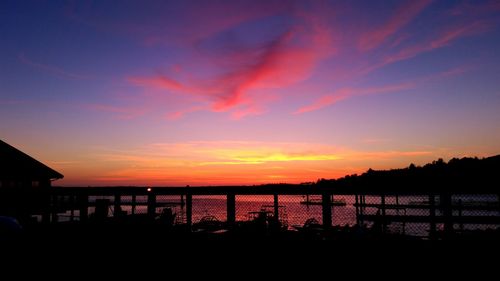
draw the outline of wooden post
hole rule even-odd
[[[148,216],[152,217],[153,219],[156,215],[156,194],[152,192],[149,192],[148,194],[147,201],[148,199],[147,212]]]
[[[458,212],[459,226],[461,232],[462,230],[462,233],[464,229],[462,217],[462,201],[463,200],[459,199],[458,204]]]
[[[440,203],[442,211],[444,222],[444,233],[445,237],[450,237],[453,231],[452,211],[451,194],[449,193],[441,193],[440,198]]]
[[[332,225],[332,221],[331,202],[331,196],[330,198],[329,194],[322,194],[322,215],[323,225],[324,229],[327,229],[331,227]]]
[[[183,208],[185,204],[184,195],[185,194],[181,194],[180,197],[181,203],[180,201],[181,207],[182,208]]]
[[[430,239],[435,239],[436,237],[436,211],[435,200],[435,196],[434,194],[430,194],[429,197],[429,207],[430,225],[429,236],[430,234]]]
[[[51,217],[51,221],[52,223],[56,223],[58,220],[58,215],[57,211],[58,207],[58,196],[57,194],[53,194],[52,199]]]
[[[79,208],[79,217],[81,222],[87,221],[88,217],[88,195],[80,195],[79,198],[78,202]]]
[[[42,223],[46,224],[50,223],[50,217],[52,205],[51,198],[52,200],[52,194],[51,194],[48,192],[43,192],[42,195],[43,200],[42,219]]]
[[[234,227],[236,222],[235,213],[235,194],[227,194],[227,223],[229,228],[233,228]]]
[[[192,223],[192,195],[190,194],[186,194],[186,220],[187,226],[189,231],[191,231]]]
[[[74,220],[75,201],[75,195],[70,195],[69,197],[70,213],[70,221],[73,222]]]
[[[331,198],[330,204],[331,206],[331,216],[332,220],[331,225],[334,225],[335,208],[334,200],[334,196],[332,193]]]
[[[400,215],[399,202],[399,197],[396,193],[395,197],[396,211],[398,216]]]
[[[381,197],[381,213],[382,231],[384,233],[386,233],[387,229],[386,211],[385,202],[385,194],[382,194]]]
[[[360,220],[360,224],[364,224],[364,195],[361,195],[360,193],[359,198],[359,210]]]
[[[498,195],[497,193],[497,197],[498,205],[497,203],[498,210],[497,211],[500,215],[500,192]]]
[[[120,194],[115,194],[114,203],[114,217],[121,215],[121,198]]]
[[[277,221],[279,221],[280,217],[279,219],[279,207],[278,194],[274,194],[273,196],[274,208],[274,219]]]
[[[105,220],[108,217],[110,204],[110,200],[108,199],[96,199],[95,202],[95,207],[94,218],[101,221]]]
[[[135,215],[136,207],[136,195],[134,195],[136,194],[132,195],[131,202],[131,214],[134,215]]]
[[[355,206],[356,220],[356,224],[359,225],[360,225],[359,209],[358,196],[359,195],[355,194]]]

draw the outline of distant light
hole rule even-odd
[[[147,189],[147,192],[151,192],[152,190],[149,186]]]

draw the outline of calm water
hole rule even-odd
[[[321,205],[313,205],[301,204],[300,202],[305,200],[304,196],[293,195],[279,196],[280,216],[287,220],[289,226],[299,225],[302,226],[307,219],[314,218],[321,222],[322,218],[322,209]],[[225,196],[192,196],[192,217],[194,224],[205,216],[213,216],[222,221],[227,220],[227,205]],[[259,211],[264,208],[273,211],[273,196],[236,196],[236,221],[248,221],[250,214],[248,213]],[[351,196],[336,196],[335,199],[343,199],[347,202],[346,206],[332,206],[333,220],[334,225],[355,224],[356,219],[355,215],[354,198]],[[176,222],[181,223],[186,221],[185,212],[185,208],[180,206],[180,196],[159,196],[156,201],[160,206],[156,208],[156,213],[161,213],[163,208],[171,208],[176,215]],[[147,196],[137,196],[136,200],[137,204],[145,204],[136,206],[134,210],[134,214],[144,214],[148,211],[146,205],[147,201]],[[131,196],[122,196],[121,201],[123,210],[130,214],[132,213]],[[113,214],[113,197],[100,196],[89,198],[90,202],[101,199],[106,199],[110,200],[109,216]],[[89,206],[89,214],[95,213],[95,208]],[[63,219],[71,214],[68,212],[59,216]],[[74,210],[74,216],[78,218],[78,210]]]

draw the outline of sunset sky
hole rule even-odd
[[[422,164],[436,159],[469,156],[481,157],[500,154],[500,1],[433,1],[429,0],[373,1],[68,1],[18,1],[0,0],[0,138],[65,175],[56,185],[140,185],[163,186],[249,184],[315,181],[320,178],[334,178],[367,170],[405,167],[411,163]]]

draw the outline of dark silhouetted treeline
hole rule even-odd
[[[318,187],[354,190],[362,192],[395,192],[399,193],[403,192],[420,192],[424,191],[435,192],[461,192],[500,193],[500,155],[484,158],[453,158],[447,163],[441,159],[432,162],[423,166],[418,166],[411,164],[407,168],[375,171],[371,169],[360,175],[355,174],[346,176],[342,178],[329,180],[325,179],[318,180],[316,184]]]

